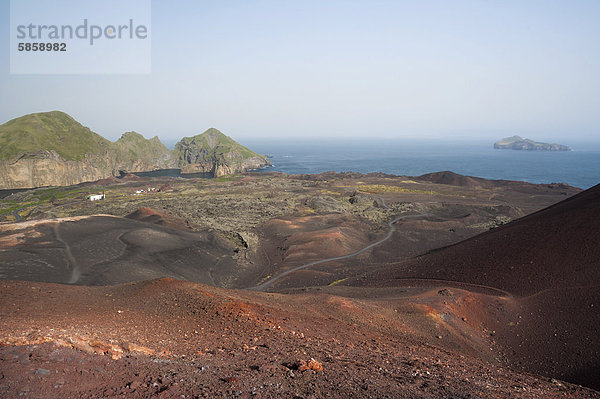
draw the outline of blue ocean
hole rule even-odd
[[[533,183],[564,183],[584,189],[588,188],[600,183],[600,142],[566,143],[574,150],[566,152],[495,150],[492,142],[486,141],[394,140],[313,140],[266,139],[262,140],[240,140],[240,143],[259,153],[268,155],[274,166],[261,171],[278,171],[290,174],[322,173],[327,171],[346,172],[351,171],[364,173],[379,172],[396,175],[417,176],[428,173],[448,170],[459,174],[494,179],[525,181]],[[208,177],[203,174],[182,175],[178,169],[137,173],[143,176],[201,177]],[[0,200],[12,193],[25,190],[0,190]]]
[[[270,140],[241,140],[241,143],[259,153],[269,155],[274,167],[264,170],[279,171],[291,174],[352,171],[365,173],[378,172],[399,175],[416,176],[432,172],[449,170],[459,174],[495,179],[516,180],[534,183],[548,183],[559,182],[586,189],[600,183],[600,142],[590,143],[567,143],[574,150],[566,152],[499,150],[493,148],[493,142],[457,140],[451,141],[429,140],[310,140]]]

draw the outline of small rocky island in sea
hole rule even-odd
[[[515,135],[515,136],[504,138],[494,144],[494,149],[508,149],[517,150],[540,151],[571,151],[571,148],[565,145],[539,142],[534,141],[529,139],[525,139],[519,136]]]

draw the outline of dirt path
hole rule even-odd
[[[451,280],[422,278],[396,278],[392,281],[401,281],[407,284],[413,283],[414,284],[422,283],[426,286],[443,285],[468,290],[474,292],[479,292],[486,295],[494,295],[500,297],[513,297],[513,294],[507,291],[495,287],[479,284]]]
[[[391,238],[396,229],[395,223],[401,220],[410,219],[414,219],[429,216],[428,214],[418,214],[414,215],[406,215],[397,217],[387,224],[390,228],[386,236],[383,238],[366,246],[359,250],[350,254],[317,260],[298,266],[281,273],[254,287],[248,288],[251,290],[260,291],[264,291],[275,282],[284,277],[296,271],[308,268],[315,265],[333,261],[348,259],[359,255],[385,242]],[[384,207],[389,208],[384,199],[380,198]]]
[[[73,255],[69,245],[65,240],[61,237],[59,229],[60,223],[58,222],[53,225],[53,230],[56,240],[60,242],[64,245],[65,251],[67,258],[71,271],[71,277],[68,284],[74,284],[79,280],[81,276],[81,272],[79,267]]]

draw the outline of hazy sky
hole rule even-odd
[[[600,1],[448,1],[307,0],[285,1],[198,1],[168,0],[152,2],[152,73],[147,75],[9,75],[9,0],[0,0],[0,123],[24,114],[50,110],[63,110],[93,130],[112,140],[128,129],[167,140],[199,133],[213,126],[236,138],[265,137],[476,137],[493,139],[515,134],[541,140],[591,139],[600,137]]]

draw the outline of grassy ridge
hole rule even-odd
[[[175,147],[175,153],[178,154],[188,147],[193,147],[196,151],[207,154],[207,156],[222,156],[226,154],[235,153],[239,154],[243,159],[262,156],[241,145],[231,138],[213,127],[200,134],[192,137],[184,137]]]
[[[121,162],[129,162],[137,160],[145,160],[149,162],[153,161],[168,161],[171,157],[171,151],[156,137],[149,139],[144,138],[141,134],[134,132],[125,132],[114,144],[115,149],[118,153]]]
[[[41,156],[40,151],[55,151],[65,160],[82,160],[86,154],[98,155],[113,152],[122,161],[147,160],[160,159],[158,160],[181,159],[186,150],[208,160],[212,158],[245,159],[262,156],[243,146],[213,127],[194,137],[185,137],[177,144],[174,152],[169,151],[158,137],[147,139],[137,132],[126,132],[117,141],[113,143],[79,123],[67,114],[59,111],[52,111],[26,115],[7,122],[0,126],[0,159],[11,160],[21,156],[36,157]]]
[[[212,162],[217,161],[241,162],[246,159],[255,158],[267,158],[241,145],[231,138],[213,127],[200,134],[192,137],[184,137],[180,142],[176,144],[174,151],[174,156],[180,166],[190,163]]]
[[[65,160],[82,160],[86,154],[95,155],[113,154],[118,163],[126,164],[141,160],[151,163],[155,160],[165,161],[170,159],[171,153],[157,137],[147,140],[140,133],[132,132],[126,132],[120,139],[113,143],[80,124],[67,114],[57,111],[26,115],[12,120],[0,126],[0,159],[11,160],[24,155],[28,157],[43,157],[40,151],[54,151]]]
[[[12,120],[0,126],[0,159],[10,160],[25,154],[37,153],[41,150],[54,151],[66,160],[82,160],[86,154],[104,154],[112,148],[112,142],[93,132],[88,128],[83,126],[65,113],[57,111],[26,115]]]
[[[11,164],[22,158],[31,159],[57,158],[66,161],[81,161],[85,159],[86,165],[81,170],[81,182],[86,180],[85,174],[91,170],[102,171],[88,176],[107,176],[114,175],[116,170],[125,170],[131,172],[173,168],[185,168],[193,164],[192,168],[213,172],[215,176],[239,172],[250,167],[258,167],[270,164],[267,158],[241,145],[216,129],[212,128],[199,135],[183,138],[176,146],[174,151],[170,151],[157,137],[147,139],[137,132],[126,132],[114,143],[91,131],[63,112],[52,111],[26,115],[12,120],[0,126],[0,161]],[[47,169],[42,169],[47,176],[43,178],[50,184],[28,183],[18,183],[24,186],[31,185],[61,185]],[[6,187],[13,187],[14,183],[8,179]],[[28,166],[34,168],[35,163]]]

